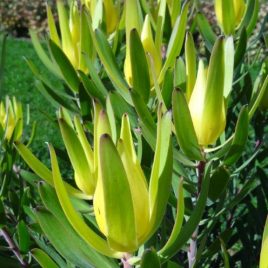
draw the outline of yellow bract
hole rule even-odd
[[[140,24],[139,12],[138,8],[135,4],[135,0],[127,0],[127,12],[128,10],[128,5],[133,5],[137,7],[135,9],[137,14],[129,14],[131,15],[126,14],[126,33],[127,37],[126,44],[126,56],[124,66],[124,71],[125,77],[129,85],[132,86],[132,72],[131,68],[130,49],[130,30],[136,29],[140,36],[144,51],[146,53],[149,70],[150,78],[150,84],[153,85],[153,77],[152,70],[150,67],[152,64],[154,67],[154,71],[157,79],[159,75],[162,67],[162,61],[161,52],[156,47],[153,37],[149,16],[147,14],[146,16],[141,29]]]
[[[230,35],[234,32],[235,28],[239,26],[244,15],[246,9],[246,5],[244,1],[245,0],[215,0],[215,11],[217,19],[218,22],[223,31],[226,35]]]
[[[12,141],[17,141],[21,138],[23,130],[23,120],[22,105],[19,101],[18,103],[15,97],[13,97],[12,102],[7,96],[5,104],[2,100],[0,103],[0,124],[1,132],[4,133],[4,140],[5,138],[8,142],[12,139],[14,140]]]
[[[171,130],[171,113],[167,112],[163,116],[160,107],[158,116],[159,120],[157,134],[156,149],[149,186],[136,153],[128,115],[124,114],[122,118],[120,137],[116,142],[111,139],[111,124],[105,110],[103,110],[99,103],[94,102],[94,149],[88,142],[78,117],[74,117],[74,124],[66,110],[61,109],[59,115],[59,124],[67,151],[74,170],[76,183],[82,192],[93,197],[93,206],[97,224],[100,230],[106,238],[106,242],[100,237],[105,244],[101,246],[105,249],[102,253],[108,256],[121,256],[123,252],[134,252],[153,234],[160,222],[168,199],[164,196],[159,196],[159,190],[160,184],[163,190],[170,189],[172,170],[172,150],[170,146]],[[78,219],[70,217],[69,212],[75,210],[66,198],[67,194],[62,183],[55,160],[52,159],[53,178],[57,193],[64,211],[74,229],[78,228]],[[92,233],[86,241],[95,241],[96,234],[89,228],[85,227],[83,233]],[[95,249],[99,250],[99,245],[90,242]],[[79,225],[85,225],[79,218]]]
[[[195,85],[189,101],[189,107],[195,131],[200,145],[205,146],[213,144],[223,131],[224,131],[226,123],[226,115],[223,92],[224,88],[224,39],[219,39],[216,43],[213,50],[208,70],[205,69],[203,61],[201,59],[199,63],[198,73]]]

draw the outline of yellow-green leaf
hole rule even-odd
[[[122,254],[113,250],[109,248],[107,242],[97,234],[89,227],[87,225],[81,216],[74,208],[71,202],[63,182],[61,176],[54,148],[50,144],[49,146],[53,177],[56,192],[60,203],[65,214],[69,221],[72,226],[84,241],[88,243],[92,247],[99,252],[107,256],[115,258],[121,258]]]

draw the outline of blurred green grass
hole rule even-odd
[[[26,126],[26,135],[30,136],[31,126],[35,120],[37,122],[36,135],[31,147],[35,154],[42,159],[48,159],[46,142],[52,143],[55,147],[62,147],[62,142],[61,137],[55,119],[55,109],[40,93],[35,86],[35,79],[33,74],[26,63],[25,58],[31,60],[39,69],[42,73],[48,77],[55,88],[61,86],[52,73],[49,73],[36,54],[30,40],[26,39],[16,39],[8,36],[6,46],[4,68],[1,95],[2,100],[7,95],[14,96],[23,103],[24,113],[26,115],[27,105],[29,103],[30,111],[30,122],[29,126]]]

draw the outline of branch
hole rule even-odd
[[[23,257],[22,257],[18,248],[15,244],[11,237],[10,236],[8,232],[5,228],[1,228],[3,229],[0,229],[0,236],[2,236],[6,242],[13,253],[16,257],[20,263],[22,267],[27,267],[27,263],[23,260]]]

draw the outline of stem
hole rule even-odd
[[[189,268],[193,268],[196,261],[197,247],[198,225],[196,229],[192,235],[188,252],[188,260]],[[196,193],[197,199],[201,191],[202,183],[203,180],[206,163],[205,161],[200,161],[197,166],[197,179],[198,177],[197,194]]]
[[[123,265],[123,268],[132,268],[132,266],[128,263],[128,259],[132,256],[129,254],[127,252],[121,260]]]
[[[8,232],[5,228],[1,228],[3,229],[0,229],[0,236],[2,236],[6,242],[13,253],[16,257],[20,263],[22,267],[27,267],[27,263],[23,260],[23,257],[22,257],[18,248],[15,244],[11,237],[10,236]]]

